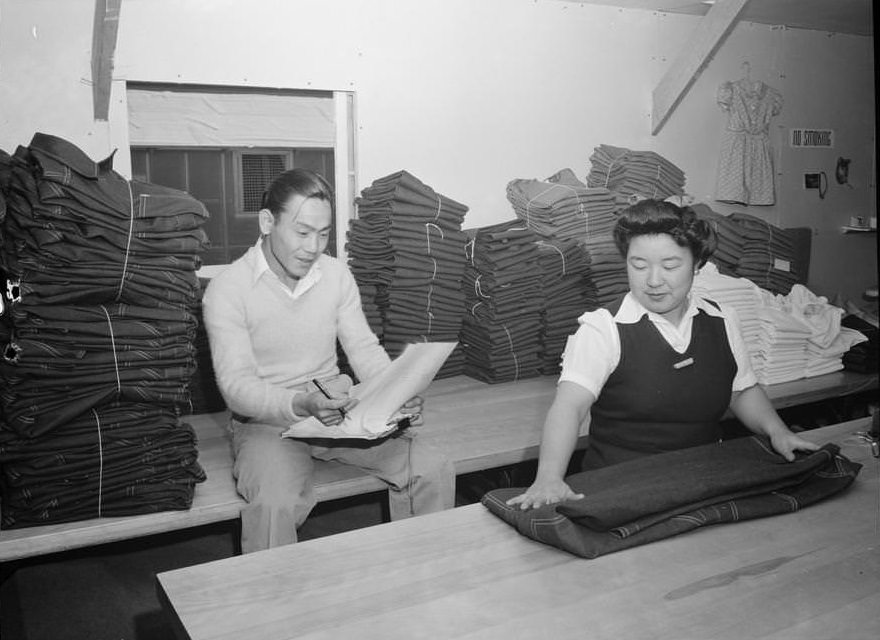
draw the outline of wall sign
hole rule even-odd
[[[834,131],[830,129],[791,128],[790,130],[789,141],[791,148],[834,148]]]

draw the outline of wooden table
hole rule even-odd
[[[527,539],[478,504],[159,574],[159,592],[183,639],[415,639],[608,638],[630,640],[754,638],[802,640],[829,638],[876,640],[880,633],[880,460],[871,457],[869,446],[854,433],[869,428],[866,418],[805,433],[816,442],[839,442],[845,455],[865,465],[858,478],[846,492],[796,513],[710,527],[588,561]]]

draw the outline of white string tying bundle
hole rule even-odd
[[[539,198],[557,187],[561,187],[570,190],[575,196],[577,200],[577,209],[579,214],[583,215],[587,223],[586,233],[589,234],[589,218],[585,203],[580,198],[581,194],[573,186],[560,183],[551,183],[550,187],[541,192],[529,199],[526,206],[526,219],[527,227],[530,227],[530,208],[532,203]]]
[[[438,204],[437,211],[434,217],[434,221],[438,220],[441,213],[442,206],[442,202],[441,195],[437,193]]]
[[[474,290],[475,294],[478,298],[489,299],[491,297],[484,294],[481,289],[480,280],[483,274],[478,274],[474,282]],[[483,304],[483,300],[478,300],[471,308],[471,314],[475,316],[476,314],[476,310],[479,306]]]
[[[130,224],[121,278],[118,291],[115,300],[118,301],[121,299],[126,275],[130,252],[130,247],[133,233],[134,215],[134,205],[132,188],[130,181],[126,181],[128,188],[130,199]]]
[[[109,333],[111,342],[112,351],[114,359],[115,371],[117,383],[117,393],[121,394],[121,382],[117,354],[117,350],[115,344],[115,337],[113,332],[112,321],[108,311],[104,305],[100,305],[100,307],[104,312],[108,322]]]
[[[656,198],[658,186],[660,180],[661,168],[659,162],[656,166],[656,172],[655,181],[653,185],[653,191],[652,198]]]
[[[530,226],[530,209],[532,202],[549,192],[558,185],[556,183],[552,183],[549,187],[536,195],[529,199],[526,205],[526,220],[527,226]]]
[[[518,379],[519,372],[519,368],[517,356],[515,352],[512,337],[506,325],[502,325],[507,335],[509,343],[511,355],[512,355],[515,369],[514,380],[515,383]]]
[[[103,450],[101,424],[99,416],[96,410],[93,407],[92,412],[96,421],[98,437],[99,468],[98,485],[97,514],[98,518],[102,516],[102,502],[103,480]]]
[[[431,233],[430,228],[432,227],[438,231],[441,240],[445,239],[445,235],[441,227],[433,223],[429,223],[425,223],[426,231],[426,240],[427,252],[429,256],[431,253]]]
[[[431,334],[432,330],[432,322],[435,316],[431,310],[431,301],[433,290],[433,283],[431,283],[428,288],[426,304],[426,316],[428,320],[428,333]]]
[[[586,205],[580,198],[581,193],[578,192],[575,188],[570,185],[560,184],[559,186],[565,187],[572,191],[575,195],[578,203],[578,213],[584,217],[585,223],[585,234],[589,237],[589,213]]]
[[[472,266],[474,266],[475,240],[475,237],[468,242],[464,246],[464,251],[466,260],[470,262]],[[470,250],[470,256],[469,253],[469,248]]]
[[[608,188],[608,186],[612,169],[617,160],[627,155],[625,151],[613,158],[607,169],[604,185],[605,188]]]
[[[491,297],[486,295],[481,291],[480,280],[483,274],[479,274],[476,278],[474,282],[474,292],[478,297],[487,299]]]
[[[561,275],[563,278],[566,274],[565,255],[555,244],[547,242],[540,240],[537,244],[544,246],[548,246],[554,249],[559,255],[561,260],[562,266],[562,271]]]

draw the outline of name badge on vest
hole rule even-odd
[[[673,365],[674,368],[678,370],[690,366],[694,364],[694,358],[690,357],[686,359],[678,362]]]

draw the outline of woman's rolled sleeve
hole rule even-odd
[[[569,381],[579,385],[598,397],[608,378],[618,364],[620,355],[619,339],[613,319],[608,311],[602,309],[586,313],[579,318],[580,326],[576,332],[569,336],[562,357],[562,370],[558,382]]]

